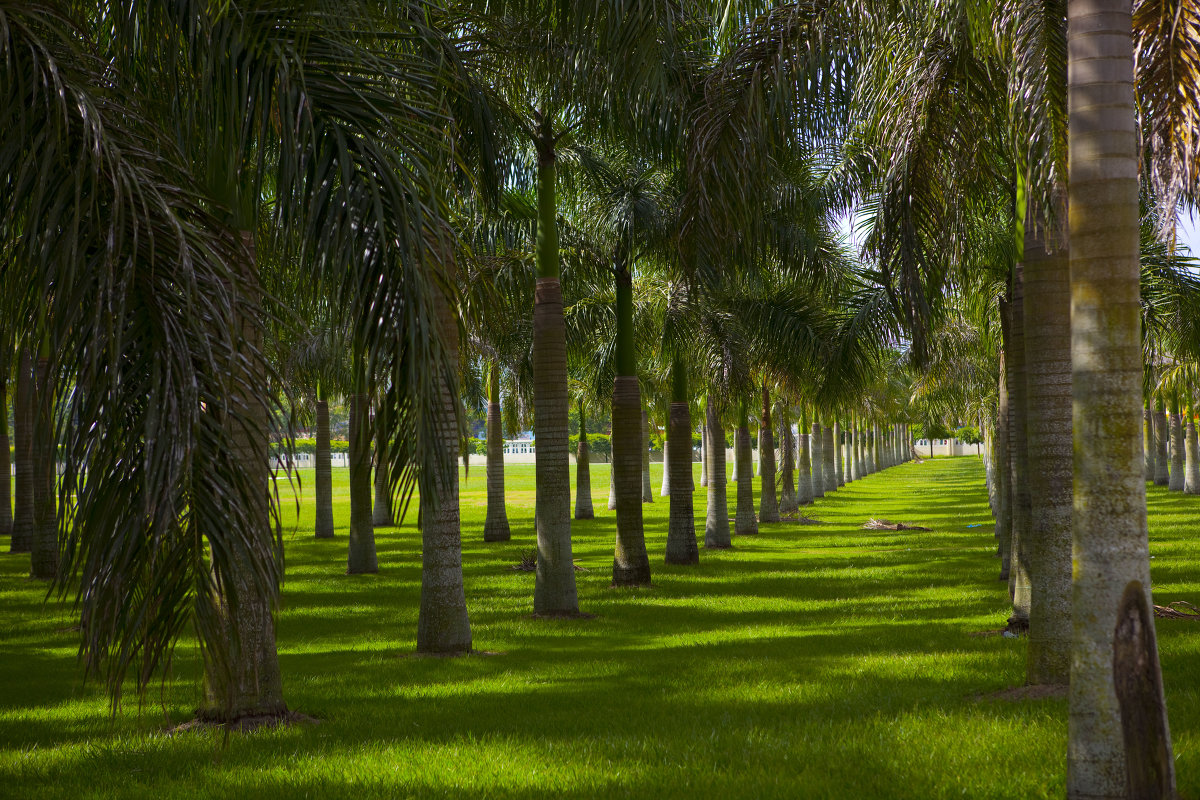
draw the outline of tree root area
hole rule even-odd
[[[781,515],[781,521],[785,521],[797,523],[803,525],[817,525],[823,523],[819,520],[813,519],[803,515],[797,511],[787,513]]]
[[[290,727],[296,725],[320,725],[320,719],[299,712],[286,711],[278,714],[249,714],[227,720],[202,716],[198,716],[185,722],[167,729],[168,734],[192,731],[204,731],[214,729],[222,729],[228,732],[248,733],[263,729],[270,729],[278,727]]]
[[[1158,605],[1154,605],[1154,616],[1158,618],[1200,620],[1200,610],[1194,605],[1185,601],[1175,601],[1164,606]]]
[[[978,702],[982,701],[997,700],[1012,702],[1018,702],[1028,700],[1061,699],[1067,697],[1068,686],[1063,684],[1036,684],[1017,687],[1012,687],[994,692],[975,695],[971,698]]]

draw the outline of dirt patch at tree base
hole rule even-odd
[[[998,700],[1010,702],[1017,702],[1029,700],[1061,699],[1067,697],[1068,686],[1063,684],[1037,684],[1009,688],[990,693],[973,695],[972,699],[978,702],[993,700]]]
[[[205,731],[213,729],[221,729],[227,732],[249,733],[264,729],[272,729],[278,727],[289,727],[299,725],[318,725],[321,721],[314,717],[295,711],[288,711],[278,714],[248,715],[229,720],[224,720],[199,716],[165,730],[168,735],[191,731]]]

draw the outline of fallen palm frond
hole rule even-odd
[[[812,525],[823,524],[820,520],[810,518],[801,514],[797,511],[781,515],[781,520],[793,522],[804,525]]]
[[[1200,610],[1194,605],[1185,601],[1175,601],[1166,606],[1154,605],[1154,613],[1156,617],[1163,618],[1181,619],[1200,620]]]
[[[919,526],[912,526],[901,523],[893,523],[885,519],[870,518],[866,523],[861,526],[862,529],[873,530],[881,530],[902,531],[906,530],[919,531],[930,531],[930,528]]]

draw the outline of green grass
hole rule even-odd
[[[657,496],[661,466],[655,465],[655,504],[644,506],[655,587],[643,590],[609,589],[615,519],[606,508],[608,470],[593,470],[597,520],[573,527],[581,609],[598,615],[587,621],[531,620],[532,575],[509,569],[532,546],[533,466],[508,469],[511,544],[483,545],[483,464],[475,464],[462,492],[465,580],[476,648],[499,654],[452,659],[413,658],[419,586],[419,538],[412,524],[378,531],[380,575],[344,576],[348,511],[344,470],[335,489],[339,538],[318,542],[311,537],[312,501],[302,503],[298,526],[287,538],[288,570],[278,634],[287,701],[322,723],[223,738],[214,732],[164,735],[165,719],[185,720],[198,701],[196,652],[183,646],[171,682],[112,718],[99,685],[80,682],[69,609],[43,603],[44,588],[27,580],[28,557],[0,557],[0,796],[25,798],[368,797],[829,797],[833,798],[1058,797],[1063,794],[1066,700],[1011,702],[977,698],[1023,681],[1025,642],[969,634],[1000,627],[1008,613],[977,459],[968,457],[905,465],[847,486],[808,511],[824,525],[773,524],[724,552],[702,551],[699,568],[664,567],[667,501]],[[1164,620],[1158,626],[1180,787],[1185,798],[1200,798],[1200,623]],[[1200,601],[1199,498],[1150,489],[1155,599]],[[859,530],[870,515],[934,528],[930,533]],[[705,493],[697,491],[696,508],[702,526]]]

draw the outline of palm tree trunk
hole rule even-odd
[[[361,355],[356,355],[355,392],[349,397],[349,445],[348,450],[350,493],[350,524],[347,574],[373,574],[379,570],[373,530],[371,500],[371,436],[369,420],[369,400],[365,390],[366,377]]]
[[[1114,640],[1122,601],[1130,592],[1141,593],[1149,608],[1150,577],[1144,475],[1137,424],[1142,393],[1143,358],[1140,332],[1138,136],[1136,132],[1130,4],[1128,0],[1073,0],[1068,4],[1069,206],[1074,431],[1073,634],[1069,700],[1067,798],[1122,798],[1130,787],[1120,704],[1114,680]],[[1158,707],[1127,708],[1128,716],[1140,715],[1165,736],[1156,797],[1174,797],[1174,766],[1162,695],[1153,617],[1141,620],[1151,683],[1146,689]]]
[[[1169,421],[1169,429],[1171,449],[1170,454],[1170,471],[1168,487],[1170,491],[1183,491],[1185,486],[1184,469],[1184,446],[1182,420],[1177,396],[1173,396],[1171,402],[1171,409]]]
[[[594,512],[591,495],[590,472],[590,458],[586,427],[586,420],[583,401],[577,403],[580,421],[580,431],[576,459],[577,466],[575,512],[573,517],[577,520],[594,518]]]
[[[701,424],[700,428],[701,432],[701,474],[700,483],[701,487],[708,487],[708,466],[709,432],[706,422]]]
[[[782,484],[780,498],[779,509],[782,514],[791,514],[797,512],[798,504],[796,491],[795,466],[796,442],[787,405],[779,406],[781,441],[780,447],[781,455],[781,480]]]
[[[1154,484],[1164,486],[1169,485],[1168,430],[1167,418],[1162,399],[1158,397],[1154,414],[1155,453],[1155,463]]]
[[[36,364],[34,392],[35,419],[34,432],[34,532],[31,550],[31,578],[43,580],[51,580],[57,577],[59,558],[56,500],[57,451],[53,417],[54,393],[54,379],[50,367],[48,343],[43,342]]]
[[[822,441],[822,430],[819,422],[814,421],[812,425],[810,439],[811,483],[813,498],[815,499],[824,497],[825,491],[823,450]]]
[[[33,430],[34,406],[32,371],[32,360],[28,350],[22,348],[19,359],[14,402],[15,478],[14,515],[10,553],[30,552],[34,533],[34,488]]]
[[[825,425],[822,431],[823,484],[826,494],[832,494],[838,489],[835,467],[835,460],[836,454],[832,427]]]
[[[1012,507],[1010,438],[1008,409],[1009,403],[1007,358],[1003,345],[999,357],[998,400],[998,409],[996,427],[996,471],[997,477],[998,511],[996,519],[996,533],[1001,561],[999,580],[1008,583],[1011,570],[1011,553]]]
[[[8,537],[12,535],[13,523],[11,501],[11,458],[9,449],[10,445],[8,423],[8,349],[0,350],[0,403],[0,537]]]
[[[706,418],[710,441],[708,452],[709,466],[709,483],[707,489],[705,540],[705,548],[724,549],[731,546],[730,526],[728,516],[726,470],[724,439],[724,433],[719,418],[710,398],[706,404]]]
[[[736,535],[753,535],[758,533],[758,526],[754,506],[754,486],[752,445],[748,424],[748,414],[746,401],[743,397],[739,406],[739,425],[737,431],[735,445],[735,455],[738,465],[738,476],[736,502],[735,527],[734,531]]]
[[[1152,409],[1148,407],[1143,407],[1143,431],[1145,478],[1145,482],[1154,482],[1156,473],[1155,452],[1155,441]]]
[[[667,466],[669,462],[669,438],[664,438],[663,443],[663,475],[659,497],[670,497],[670,471]],[[668,428],[669,426],[669,418],[668,420]]]
[[[648,467],[648,417],[642,406],[637,371],[633,321],[632,276],[624,260],[618,256],[616,268],[616,377],[614,387],[612,412],[614,468],[617,506],[616,537],[613,571],[613,586],[644,586],[650,582],[650,570],[644,536],[642,503],[650,493]]]
[[[617,507],[617,502],[615,470],[615,451],[609,460],[610,474],[609,479],[610,487],[608,501],[608,510],[615,510]]]
[[[881,460],[880,426],[878,422],[872,424],[870,439],[870,466],[872,473],[880,471],[883,467]]]
[[[1188,407],[1187,414],[1185,444],[1185,494],[1200,494],[1200,446],[1198,446],[1197,431],[1193,407]]]
[[[487,454],[486,469],[487,508],[483,532],[484,542],[510,541],[511,533],[505,505],[504,448],[502,413],[500,398],[500,372],[498,362],[490,364],[489,373],[486,443]]]
[[[845,453],[842,440],[842,429],[839,421],[835,419],[833,428],[835,471],[835,480],[837,489],[845,485],[845,476],[844,465]]]
[[[205,701],[199,715],[204,718],[229,722],[248,717],[278,717],[288,712],[282,694],[282,681],[276,645],[273,597],[256,590],[255,571],[261,567],[249,563],[248,555],[231,558],[229,580],[232,591],[222,590],[217,600],[223,607],[225,624],[229,627],[228,650],[222,657],[214,653],[205,658]],[[230,402],[242,405],[253,418],[252,425],[231,432],[233,453],[251,484],[261,487],[261,501],[247,510],[254,517],[246,536],[271,538],[269,487],[271,479],[269,464],[269,438],[270,422],[267,407],[255,398],[238,397],[239,387],[266,387],[266,375],[247,374],[242,381],[231,381],[234,394]],[[251,349],[261,351],[260,329],[248,318],[240,320],[241,342]],[[252,235],[244,232],[243,237],[249,257],[242,266],[249,287],[254,285],[255,267]],[[228,604],[229,598],[236,598],[236,606]]]
[[[1041,219],[1038,226],[1026,226],[1024,276],[1026,396],[1028,408],[1037,412],[1027,415],[1028,475],[1038,477],[1029,481],[1031,512],[1029,532],[1030,576],[1029,644],[1027,651],[1027,684],[1067,684],[1069,679],[1071,627],[1071,533],[1073,510],[1073,470],[1070,381],[1071,372],[1069,255],[1065,247],[1049,250],[1040,232],[1046,230],[1047,220]]]
[[[1008,375],[1012,504],[1012,519],[1010,577],[1010,595],[1013,601],[1013,610],[1008,622],[1008,629],[1015,633],[1024,633],[1028,628],[1030,593],[1029,581],[1031,506],[1030,502],[1026,418],[1026,387],[1024,330],[1023,277],[1022,264],[1016,263],[1013,271],[1012,300],[1006,305],[1008,314],[1006,347]]]
[[[810,434],[804,432],[805,424],[805,415],[802,410],[798,436],[798,469],[797,492],[797,506],[810,505],[814,501],[812,474],[812,467],[810,447]]]
[[[315,490],[316,513],[315,518],[315,538],[334,538],[334,528],[332,492],[332,475],[329,414],[328,403],[323,391],[318,387],[315,409],[316,423]]]
[[[536,446],[535,480],[536,490],[535,512],[538,556],[535,576],[534,611],[541,615],[578,615],[578,603],[571,540],[569,451],[569,405],[564,315],[559,266],[559,245],[556,198],[556,168],[553,135],[546,126],[538,143],[538,216],[536,254],[537,277],[533,318],[532,354],[534,385],[534,431]]]
[[[768,523],[781,521],[776,495],[776,474],[770,396],[765,381],[762,388],[762,412],[759,429],[759,458],[761,479],[759,516],[761,522]]]
[[[677,355],[672,364],[672,396],[668,411],[667,440],[664,450],[664,473],[670,474],[670,508],[665,560],[669,564],[693,565],[698,563],[698,546],[694,522],[692,472],[692,423],[689,406],[686,367]]]
[[[389,426],[384,416],[385,412],[381,403],[376,409],[374,430],[375,442],[374,502],[372,516],[373,527],[389,526],[394,524],[389,471],[386,460]]]
[[[460,436],[458,431],[457,400],[454,387],[458,378],[459,356],[458,325],[454,310],[441,290],[435,290],[433,304],[443,346],[446,350],[449,371],[440,379],[440,400],[434,421],[439,451],[449,455],[449,469],[444,473],[423,471],[418,477],[422,546],[422,574],[417,633],[417,652],[429,654],[460,654],[471,652],[472,640],[463,582],[459,485]],[[454,285],[454,263],[445,262],[447,285]],[[389,439],[386,435],[378,439],[385,444]]]

